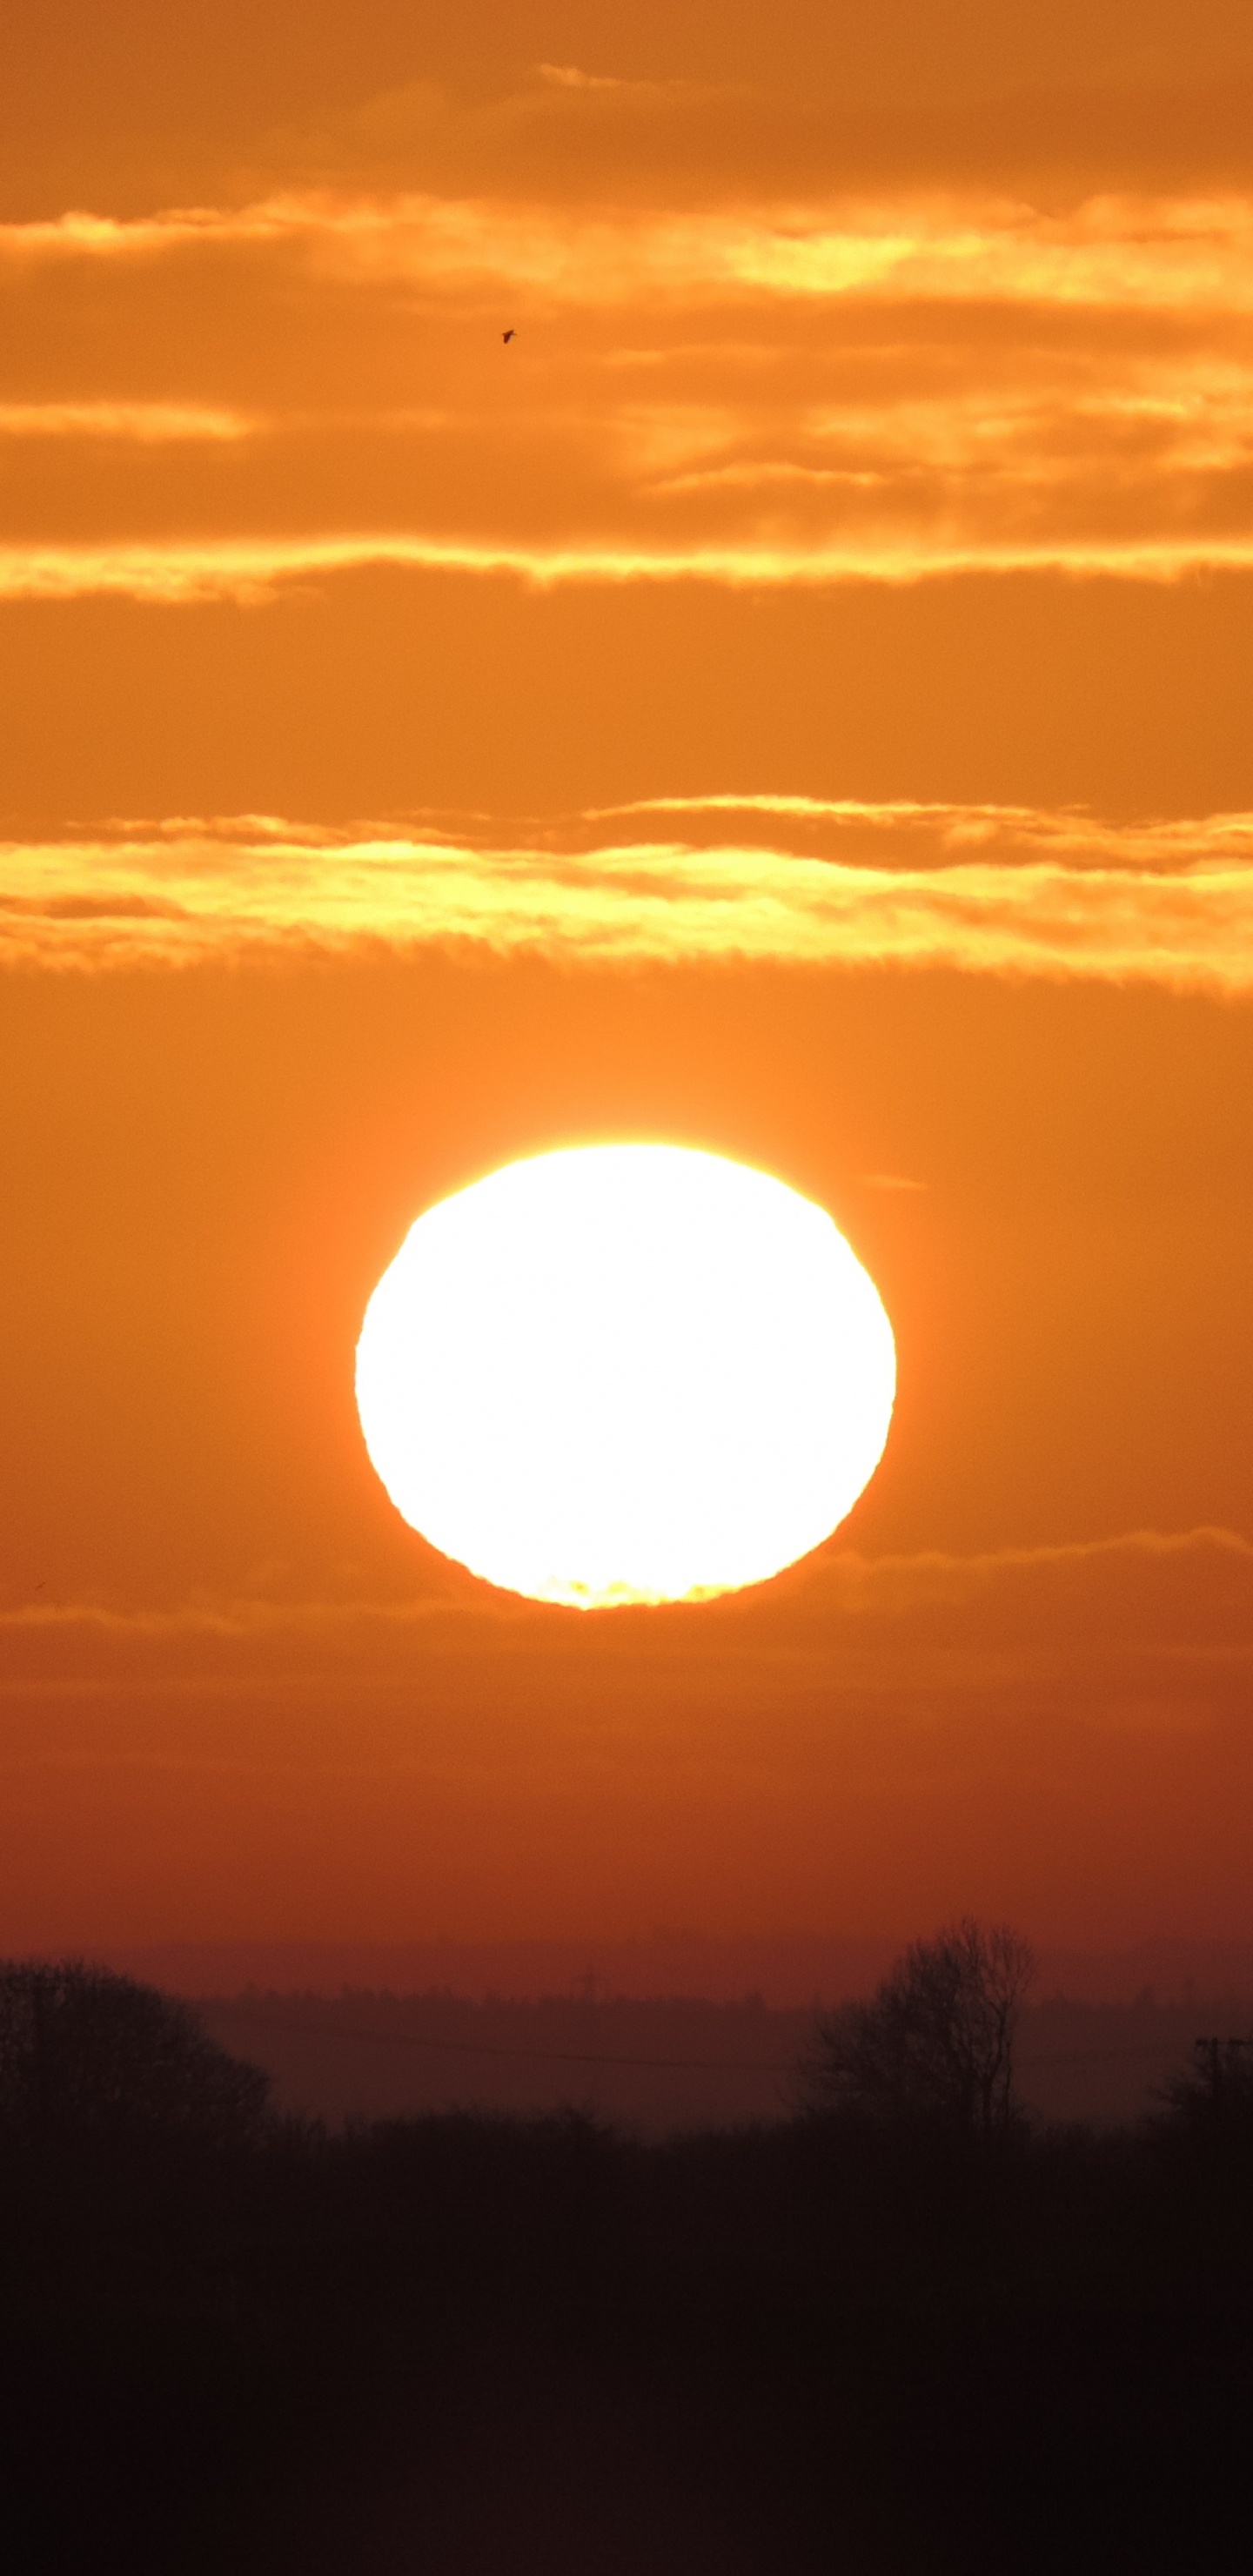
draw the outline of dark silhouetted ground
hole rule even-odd
[[[1245,2459],[1253,2404],[1253,2087],[1191,2092],[1152,2129],[1011,2131],[993,2154],[938,2129],[808,2120],[639,2143],[571,2113],[532,2123],[468,2116],[386,2123],[334,2136],[296,2123],[229,2138],[196,2128],[7,2124],[0,2154],[0,2564],[26,2576],[564,2576],[1017,2576],[1208,2576],[1248,2565]]]

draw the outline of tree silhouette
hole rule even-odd
[[[0,1962],[0,2141],[39,2152],[90,2141],[101,2143],[176,2136],[211,2147],[247,2143],[261,2130],[270,2081],[260,2070],[231,2058],[207,2036],[189,2005],[122,1976],[75,1961],[54,1962]]]
[[[1201,2148],[1234,2149],[1247,2159],[1253,2150],[1253,2035],[1199,2038],[1194,2044],[1194,2067],[1168,2080],[1159,2090],[1158,2100],[1166,2106],[1174,2132]]]
[[[1013,2049],[1020,2008],[1036,1966],[1030,1946],[1007,1925],[985,1928],[968,1916],[908,1948],[871,2000],[845,2005],[818,2020],[813,2048],[801,2068],[801,2098],[813,2109],[845,2109],[882,2121],[936,2120],[969,2138],[986,2143],[1005,2131],[1014,2116]]]

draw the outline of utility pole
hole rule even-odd
[[[1225,2041],[1218,2035],[1197,2037],[1194,2043],[1194,2052],[1204,2068],[1212,2098],[1217,2098],[1227,2077],[1234,2073],[1240,2061],[1239,2052],[1253,2048],[1253,2037],[1228,2036]]]

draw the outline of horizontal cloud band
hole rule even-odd
[[[694,800],[483,831],[461,817],[336,832],[258,817],[109,827],[93,837],[7,845],[0,913],[0,961],[42,968],[169,966],[312,951],[333,955],[466,943],[496,953],[545,953],[572,961],[939,968],[981,973],[1142,982],[1235,995],[1253,991],[1253,815],[1117,827],[1074,813],[988,806],[867,805],[781,797]],[[636,823],[630,838],[605,831],[615,820]]]
[[[1253,567],[1248,467],[1253,431],[1253,196],[1091,196],[1063,211],[977,190],[707,203],[553,204],[534,194],[373,194],[341,188],[275,190],[252,205],[189,207],[126,221],[84,213],[0,227],[0,311],[11,390],[0,412],[13,540],[0,550],[0,599],[242,600],[372,565],[511,574],[530,583],[676,581],[779,587],[1021,570],[1166,582],[1198,571]]]
[[[767,1587],[696,1605],[701,1622],[733,1620],[779,1600],[781,1583],[790,1589],[789,1619],[811,1612],[870,1620],[924,1616],[985,1605],[996,1595],[1013,1595],[1019,1603],[1055,1584],[1121,1600],[1127,1618],[1115,1613],[1115,1626],[1146,1626],[1140,1578],[1150,1573],[1156,1588],[1147,1626],[1158,1640],[1177,1630],[1181,1605],[1193,1598],[1196,1586],[1219,1587],[1253,1648],[1253,1541],[1225,1527],[1202,1526],[1177,1532],[1137,1529],[1098,1539],[1013,1546],[965,1555],[937,1548],[875,1558],[842,1548],[811,1559]],[[95,1599],[26,1602],[0,1609],[0,1633],[12,1639],[75,1633],[104,1640],[160,1643],[192,1638],[248,1641],[312,1627],[328,1633],[371,1624],[390,1633],[434,1621],[482,1615],[576,1633],[562,1611],[477,1585],[457,1602],[437,1595],[373,1600],[288,1598],[264,1592],[220,1599],[207,1597],[169,1607],[125,1606]],[[692,1611],[672,1605],[613,1614],[612,1628],[640,1630],[683,1621]]]
[[[511,1764],[539,1729],[547,1738],[563,1710],[585,1736],[620,1745],[618,1706],[630,1705],[634,1730],[656,1734],[650,1711],[679,1694],[719,1710],[721,1723],[749,1712],[755,1734],[768,1685],[772,1735],[782,1709],[795,1724],[838,1725],[876,1711],[892,1732],[921,1723],[929,1738],[939,1712],[959,1726],[981,1713],[998,1736],[1064,1711],[1068,1724],[1147,1735],[1242,1723],[1253,1659],[1253,1545],[1226,1529],[1133,1533],[1095,1542],[1010,1549],[966,1558],[937,1551],[877,1560],[826,1551],[769,1585],[710,1604],[618,1612],[590,1621],[428,1572],[435,1590],[406,1600],[233,1598],[152,1609],[76,1601],[0,1611],[5,1676],[0,1695],[8,1709],[85,1706],[76,1759],[91,1751],[89,1704],[123,1695],[142,1733],[141,1707],[168,1702],[171,1748],[182,1741],[175,1709],[201,1697],[243,1704],[298,1694],[307,1713],[352,1705],[355,1731],[364,1692],[409,1709],[400,1759],[434,1746],[454,1709],[470,1710],[496,1741],[503,1720]],[[722,1738],[720,1760],[737,1757]]]
[[[400,531],[343,534],[142,543],[0,546],[0,601],[118,597],[155,606],[225,600],[255,604],[286,584],[312,582],[374,568],[516,576],[537,589],[572,583],[701,582],[733,588],[823,587],[866,582],[895,585],[967,575],[1042,573],[1172,584],[1198,572],[1253,572],[1253,536],[1198,533],[1180,538],[1048,539],[1021,543],[953,542],[923,531],[908,539],[865,535],[828,545],[746,543],[687,547],[456,539]]]
[[[660,295],[684,301],[748,293],[770,298],[970,299],[1047,306],[1236,312],[1253,306],[1253,200],[1239,191],[1189,198],[1094,194],[1063,215],[1003,197],[918,190],[893,197],[774,202],[676,212],[672,207],[547,205],[540,199],[294,190],[241,206],[174,207],[128,221],[73,210],[51,220],[0,225],[0,262],[20,266],[87,262],[132,264],[275,247],[340,276],[401,278],[432,289],[503,285],[558,304],[593,307]]]

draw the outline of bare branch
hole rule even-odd
[[[1013,2056],[1018,2017],[1036,1965],[1030,1946],[1008,1925],[985,1927],[969,1916],[910,1946],[869,2002],[846,2005],[819,2020],[813,2049],[799,2073],[802,2098],[814,2108],[848,2108],[880,2120],[939,2119],[984,2142],[1003,2132],[1014,2116]]]

